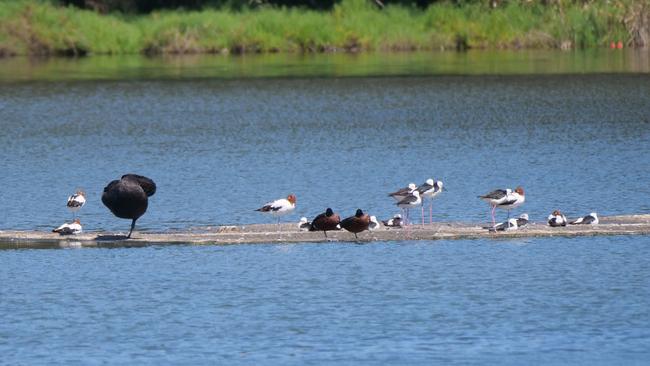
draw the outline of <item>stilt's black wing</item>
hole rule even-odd
[[[403,196],[408,194],[411,192],[410,188],[406,187],[393,192],[388,194],[388,196]]]
[[[496,200],[501,199],[507,195],[507,191],[506,190],[498,189],[499,190],[495,190],[485,195],[478,197],[485,199],[492,199]]]
[[[412,195],[411,196],[407,196],[398,202],[397,205],[411,204],[412,203],[417,201],[418,199],[418,198]]]
[[[417,189],[420,194],[422,194],[427,191],[434,187],[435,186],[430,185],[426,183],[420,185]]]

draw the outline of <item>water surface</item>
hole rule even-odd
[[[495,188],[522,185],[527,191],[527,203],[514,214],[526,212],[537,222],[558,208],[571,217],[595,211],[602,215],[650,213],[650,73],[645,55],[599,53],[481,53],[379,57],[330,55],[301,61],[270,57],[151,59],[140,58],[53,60],[35,64],[18,59],[0,60],[0,229],[49,230],[70,217],[64,201],[78,187],[87,190],[88,204],[79,212],[86,231],[127,231],[129,222],[114,218],[100,202],[101,190],[110,181],[129,171],[151,176],[159,186],[136,230],[165,231],[208,225],[270,222],[252,210],[265,202],[294,192],[298,197],[297,212],[285,220],[317,215],[329,205],[346,217],[359,207],[383,219],[398,211],[386,192],[431,177],[443,180],[448,189],[434,203],[435,220],[486,222],[489,208],[475,196]],[[6,364],[336,364],[645,364],[650,356],[648,240],[646,236],[612,237],[340,244],[197,246],[64,250],[0,250],[0,364]]]
[[[66,198],[79,186],[87,191],[89,201],[80,214],[86,230],[128,230],[128,222],[114,218],[100,202],[102,190],[109,181],[129,172],[150,176],[159,186],[138,229],[160,231],[206,225],[271,222],[253,211],[267,201],[295,193],[299,199],[295,215],[286,218],[297,222],[300,216],[312,217],[330,206],[346,217],[359,207],[383,219],[399,211],[386,194],[411,182],[419,184],[431,177],[442,180],[449,190],[435,201],[436,220],[487,220],[489,207],[475,197],[496,188],[522,185],[527,193],[527,203],[515,213],[529,212],[532,220],[542,220],[556,208],[573,217],[594,211],[606,215],[650,212],[650,151],[650,74],[597,74],[593,75],[549,75],[310,78],[82,81],[0,84],[1,156],[0,229],[50,229],[71,217],[64,206]]]
[[[367,244],[325,244],[151,247],[138,249],[0,250],[0,276],[4,279],[0,291],[0,353],[5,364],[215,364],[432,364],[645,364],[650,356],[650,329],[649,242],[646,237],[596,237],[592,238],[415,242]]]
[[[219,78],[224,79],[294,77],[411,76],[444,75],[524,75],[618,73],[650,73],[650,51],[640,49],[610,50],[604,48],[578,51],[540,50],[445,52],[366,53],[354,54],[271,54],[232,56],[222,55],[186,55],[180,56],[146,57],[139,55],[113,56],[95,56],[83,58],[0,58],[0,82],[18,82],[39,80],[56,81],[84,80],[187,79]]]

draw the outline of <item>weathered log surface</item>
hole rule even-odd
[[[151,233],[147,232],[135,232],[131,239],[126,239],[124,234],[101,232],[86,232],[78,235],[64,236],[49,232],[31,231],[0,231],[0,249],[15,248],[107,247],[132,247],[154,245],[199,244],[259,244],[337,242],[357,242],[353,234],[345,231],[330,231],[327,238],[320,232],[299,231],[297,223],[283,223],[278,233],[276,224],[257,224],[241,226],[222,226],[193,228],[180,232]],[[562,236],[567,237],[607,235],[650,235],[650,214],[601,217],[599,225],[581,225],[553,228],[543,223],[531,223],[525,227],[517,230],[495,233],[483,228],[481,224],[473,223],[444,222],[427,225],[413,225],[408,228],[390,228],[382,227],[372,231],[367,231],[359,234],[358,242],[415,240],[433,240],[474,239],[483,238],[490,239]]]

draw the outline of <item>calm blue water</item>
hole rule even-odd
[[[528,212],[532,220],[542,220],[556,208],[573,217],[595,211],[603,215],[650,212],[650,74],[606,75],[427,77],[372,78],[122,81],[0,84],[0,119],[4,128],[0,137],[0,187],[0,229],[49,229],[71,217],[64,206],[67,198],[78,186],[87,190],[88,203],[79,214],[86,230],[127,230],[130,222],[114,218],[99,200],[105,184],[130,171],[149,176],[158,183],[158,192],[151,200],[148,213],[140,219],[138,229],[160,231],[206,225],[271,222],[253,211],[267,201],[296,193],[299,207],[289,219],[297,222],[300,216],[312,217],[330,206],[346,217],[359,207],[383,219],[398,211],[386,194],[411,182],[421,183],[429,177],[443,180],[449,191],[437,198],[435,214],[439,220],[488,220],[490,210],[476,196],[496,188],[522,185],[527,191],[527,203],[516,212]]]
[[[482,241],[453,241],[356,244],[322,244],[152,247],[136,249],[0,250],[0,315],[0,363],[5,364],[300,364],[590,364],[646,364],[650,356],[650,265],[650,240],[644,236]]]
[[[81,78],[39,77],[0,82],[0,229],[49,230],[70,217],[64,201],[78,187],[87,190],[88,203],[79,214],[86,231],[127,231],[130,222],[114,218],[99,202],[103,186],[129,171],[152,177],[159,185],[136,229],[142,231],[167,231],[207,225],[271,222],[252,211],[268,200],[296,193],[299,207],[287,220],[311,217],[330,206],[346,217],[359,207],[383,219],[397,210],[385,194],[410,182],[421,183],[429,177],[443,180],[448,190],[435,201],[434,214],[437,220],[487,221],[489,208],[475,196],[496,188],[522,185],[527,191],[527,203],[515,213],[528,212],[532,220],[540,221],[557,208],[571,217],[594,211],[604,215],[650,212],[650,73],[598,74],[554,73],[547,75],[501,75],[389,77],[331,77],[215,78],[208,72],[206,77],[151,79],[139,76],[95,81],[87,68]],[[301,245],[190,246],[79,250],[0,250],[0,364],[409,364],[645,364],[650,357],[650,243],[647,236],[626,237],[558,238],[505,241],[494,240]]]

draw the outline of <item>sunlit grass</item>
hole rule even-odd
[[[95,54],[293,52],[438,50],[459,48],[549,48],[558,47],[579,48],[602,47],[613,41],[628,42],[630,37],[624,22],[627,12],[626,4],[633,4],[634,0],[620,0],[614,4],[596,3],[550,7],[533,4],[511,2],[496,9],[487,8],[487,2],[457,6],[447,3],[436,4],[424,9],[396,6],[379,9],[373,2],[365,0],[344,0],[327,13],[310,10],[266,7],[238,11],[215,9],[188,12],[165,11],[139,16],[125,16],[118,14],[100,15],[91,11],[55,6],[50,3],[36,0],[18,0],[0,3],[0,55],[23,54],[41,55],[59,54],[72,55]]]

